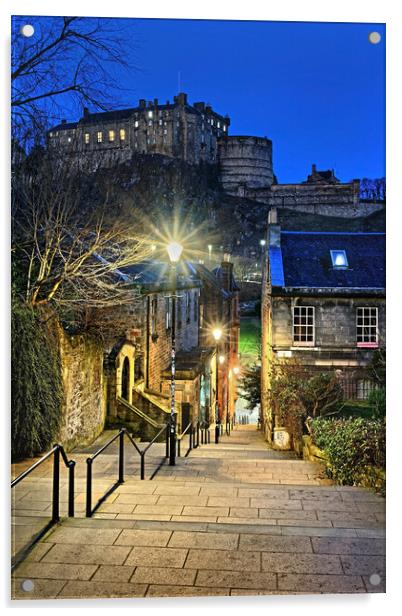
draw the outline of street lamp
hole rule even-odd
[[[175,342],[176,314],[176,298],[177,276],[177,269],[176,267],[184,248],[178,243],[172,240],[166,247],[171,264],[172,280],[172,300],[171,333],[171,388],[170,386],[171,400],[170,418],[169,429],[169,463],[171,466],[175,465],[176,449],[176,425],[175,402],[175,357],[176,353]]]
[[[213,329],[212,334],[216,343],[216,402],[215,406],[216,410],[215,440],[215,444],[219,444],[220,424],[219,405],[218,390],[218,386],[219,380],[218,376],[219,370],[218,361],[223,364],[224,358],[221,354],[218,359],[219,346],[219,342],[221,338],[222,334],[222,329],[218,327]],[[223,361],[220,359],[223,358]]]

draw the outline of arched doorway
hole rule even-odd
[[[123,364],[122,371],[122,378],[121,397],[128,401],[130,400],[129,392],[130,382],[130,363],[128,357],[125,357]]]

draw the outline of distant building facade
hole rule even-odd
[[[265,432],[268,440],[272,440],[272,431],[276,424],[267,397],[270,386],[270,367],[273,362],[295,360],[310,373],[336,371],[347,399],[366,399],[374,385],[370,380],[367,368],[375,350],[385,346],[385,235],[381,233],[286,232],[276,223],[275,214],[271,212],[271,221],[268,227],[268,238],[263,281],[262,306],[262,407]]]
[[[210,105],[203,102],[197,102],[192,105],[188,103],[187,94],[181,93],[163,105],[156,99],[148,102],[141,98],[138,106],[129,109],[92,113],[86,108],[81,119],[77,122],[68,123],[63,121],[48,132],[48,142],[51,148],[56,148],[65,155],[79,158],[83,165],[87,164],[91,167],[111,165],[130,160],[134,154],[159,154],[180,159],[191,164],[196,164],[202,162],[217,163],[218,155],[218,140],[228,134],[230,118],[217,113]]]

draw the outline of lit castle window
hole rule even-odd
[[[121,141],[124,141],[126,137],[126,134],[125,129],[121,128],[119,132],[119,136]]]
[[[86,132],[84,136],[84,140],[85,144],[89,144],[90,142],[90,133]]]
[[[109,130],[109,134],[108,132],[109,138],[109,142],[114,142],[115,140],[115,131],[113,130]]]
[[[102,131],[98,131],[97,134],[97,142],[100,143],[103,141],[103,135]]]

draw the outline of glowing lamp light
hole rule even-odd
[[[222,329],[218,328],[214,328],[216,329],[213,329],[212,334],[216,342],[218,342],[220,339],[222,335]]]
[[[236,375],[238,375],[240,371],[240,368],[238,366],[234,366],[236,367],[233,367],[233,373]]]
[[[156,245],[154,244],[152,244],[151,247],[152,252],[155,252],[156,250]]]
[[[266,240],[265,239],[261,239],[260,241],[260,245],[263,246],[267,245],[266,244]]]
[[[225,357],[222,355],[220,355],[219,358],[219,363],[222,365],[225,361]]]
[[[172,241],[174,242],[169,243],[166,248],[171,262],[173,263],[177,263],[180,259],[183,249],[183,248],[178,242]]]

